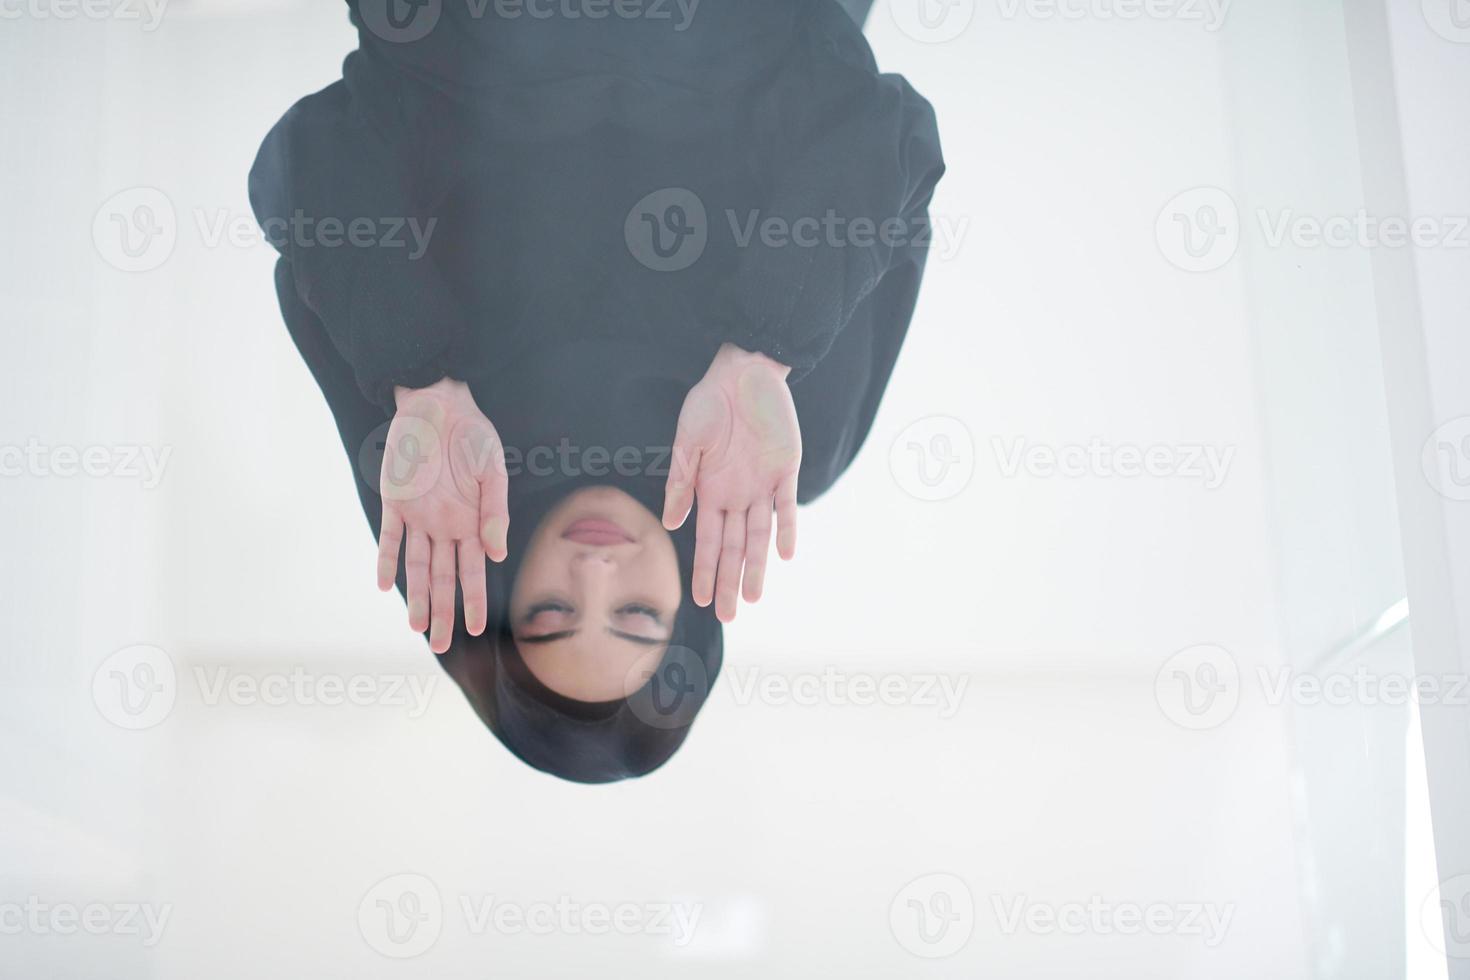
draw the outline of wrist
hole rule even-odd
[[[768,373],[784,381],[791,372],[791,367],[778,361],[766,354],[756,351],[749,351],[732,343],[724,342],[716,353],[712,366],[721,365],[742,370],[755,370]]]
[[[464,382],[446,376],[430,385],[418,389],[395,384],[393,391],[395,407],[401,410],[405,405],[422,398],[447,398],[455,401],[470,396],[468,385]]]

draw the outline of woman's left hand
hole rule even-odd
[[[683,524],[697,496],[698,506],[692,597],[700,607],[715,602],[716,616],[724,623],[734,619],[739,594],[752,603],[761,596],[774,512],[777,520],[777,551],[785,561],[795,556],[797,485],[802,449],[796,410],[786,379],[791,368],[728,343],[721,346],[702,380],[689,391],[680,413],[666,491],[663,524],[672,531]]]

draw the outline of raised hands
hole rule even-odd
[[[449,650],[454,624],[457,558],[458,580],[464,595],[466,627],[475,636],[486,628],[487,608],[485,558],[500,562],[507,556],[508,482],[499,434],[477,406],[466,384],[446,378],[425,389],[395,389],[396,413],[388,432],[380,480],[383,507],[377,573],[379,589],[393,588],[400,549],[406,539],[407,601],[410,627],[418,633],[430,628],[430,648],[439,655]]]
[[[714,600],[717,617],[724,623],[734,619],[739,595],[754,603],[761,595],[772,529],[773,510],[777,519],[777,551],[784,560],[793,558],[796,541],[797,484],[802,448],[795,406],[785,379],[791,369],[767,357],[726,343],[720,348],[703,378],[690,390],[680,411],[662,521],[669,531],[681,527],[697,497],[698,505],[692,596],[697,605],[706,606]]]

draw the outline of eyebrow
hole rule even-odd
[[[637,644],[651,647],[666,645],[671,641],[671,636],[662,638],[641,636],[610,628],[605,631],[611,635]],[[574,636],[578,631],[574,629],[536,635],[525,635],[516,638],[516,643],[539,644],[551,643]]]

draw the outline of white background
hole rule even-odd
[[[401,600],[373,589],[371,542],[326,408],[279,320],[267,245],[208,241],[219,220],[250,228],[244,178],[261,137],[292,101],[333,81],[354,38],[338,3],[174,1],[154,31],[135,21],[26,14],[0,26],[5,227],[0,256],[8,375],[4,444],[146,446],[170,452],[163,482],[29,474],[4,478],[6,640],[0,661],[0,902],[147,902],[172,909],[162,941],[149,949],[130,936],[0,935],[0,975],[145,977],[382,976],[703,975],[1166,978],[1354,976],[1354,942],[1414,958],[1430,940],[1404,925],[1401,894],[1371,895],[1349,866],[1335,905],[1321,859],[1401,862],[1402,832],[1368,855],[1376,822],[1312,809],[1324,777],[1309,711],[1267,704],[1256,669],[1311,665],[1403,596],[1367,250],[1268,246],[1254,209],[1329,216],[1362,206],[1346,48],[1335,4],[1231,8],[1220,31],[1181,17],[1044,17],[1045,7],[981,2],[958,38],[920,44],[880,0],[867,29],[884,70],[901,71],[936,105],[948,167],[933,214],[966,230],[955,256],[933,256],[910,338],[866,449],[836,489],[802,515],[800,555],[726,631],[726,677],[681,754],[649,780],[598,789],[565,785],[518,764],[481,727],[404,622]],[[699,902],[703,919],[686,948],[660,936],[470,934],[457,900],[492,895],[513,902]],[[379,707],[204,703],[196,675],[408,673],[438,683],[426,715]],[[1211,905],[1234,910],[1225,938],[1004,930],[995,909],[1022,896],[1032,903]],[[925,705],[744,703],[733,685],[757,672],[792,677],[831,667],[848,676],[947,674],[969,685],[953,718]],[[1008,474],[997,443],[1061,449],[1098,439],[1111,446],[1209,447],[1232,455],[1218,487],[1192,477]],[[383,957],[358,925],[359,905],[377,881],[404,872],[428,876],[446,903],[440,938],[415,960]],[[108,722],[92,695],[97,669],[134,643],[162,648],[178,671],[178,704],[162,723],[133,733]],[[177,247],[157,269],[124,273],[93,242],[93,219],[114,195],[144,186],[163,192],[177,217]],[[889,911],[908,882],[932,873],[957,876],[975,902],[969,942],[946,959],[917,958]],[[1157,675],[1178,650],[1221,646],[1245,678],[1234,715],[1202,732],[1181,727]],[[1239,208],[1234,257],[1207,272],[1185,272],[1157,219],[1177,194],[1220,187]],[[1401,800],[1404,712],[1379,709],[1385,745],[1335,741],[1326,753],[1368,799]],[[970,480],[943,501],[919,500],[911,442],[930,446],[937,416]],[[1398,44],[1465,59],[1470,51],[1412,19]],[[1370,934],[1333,928],[1361,905]]]

